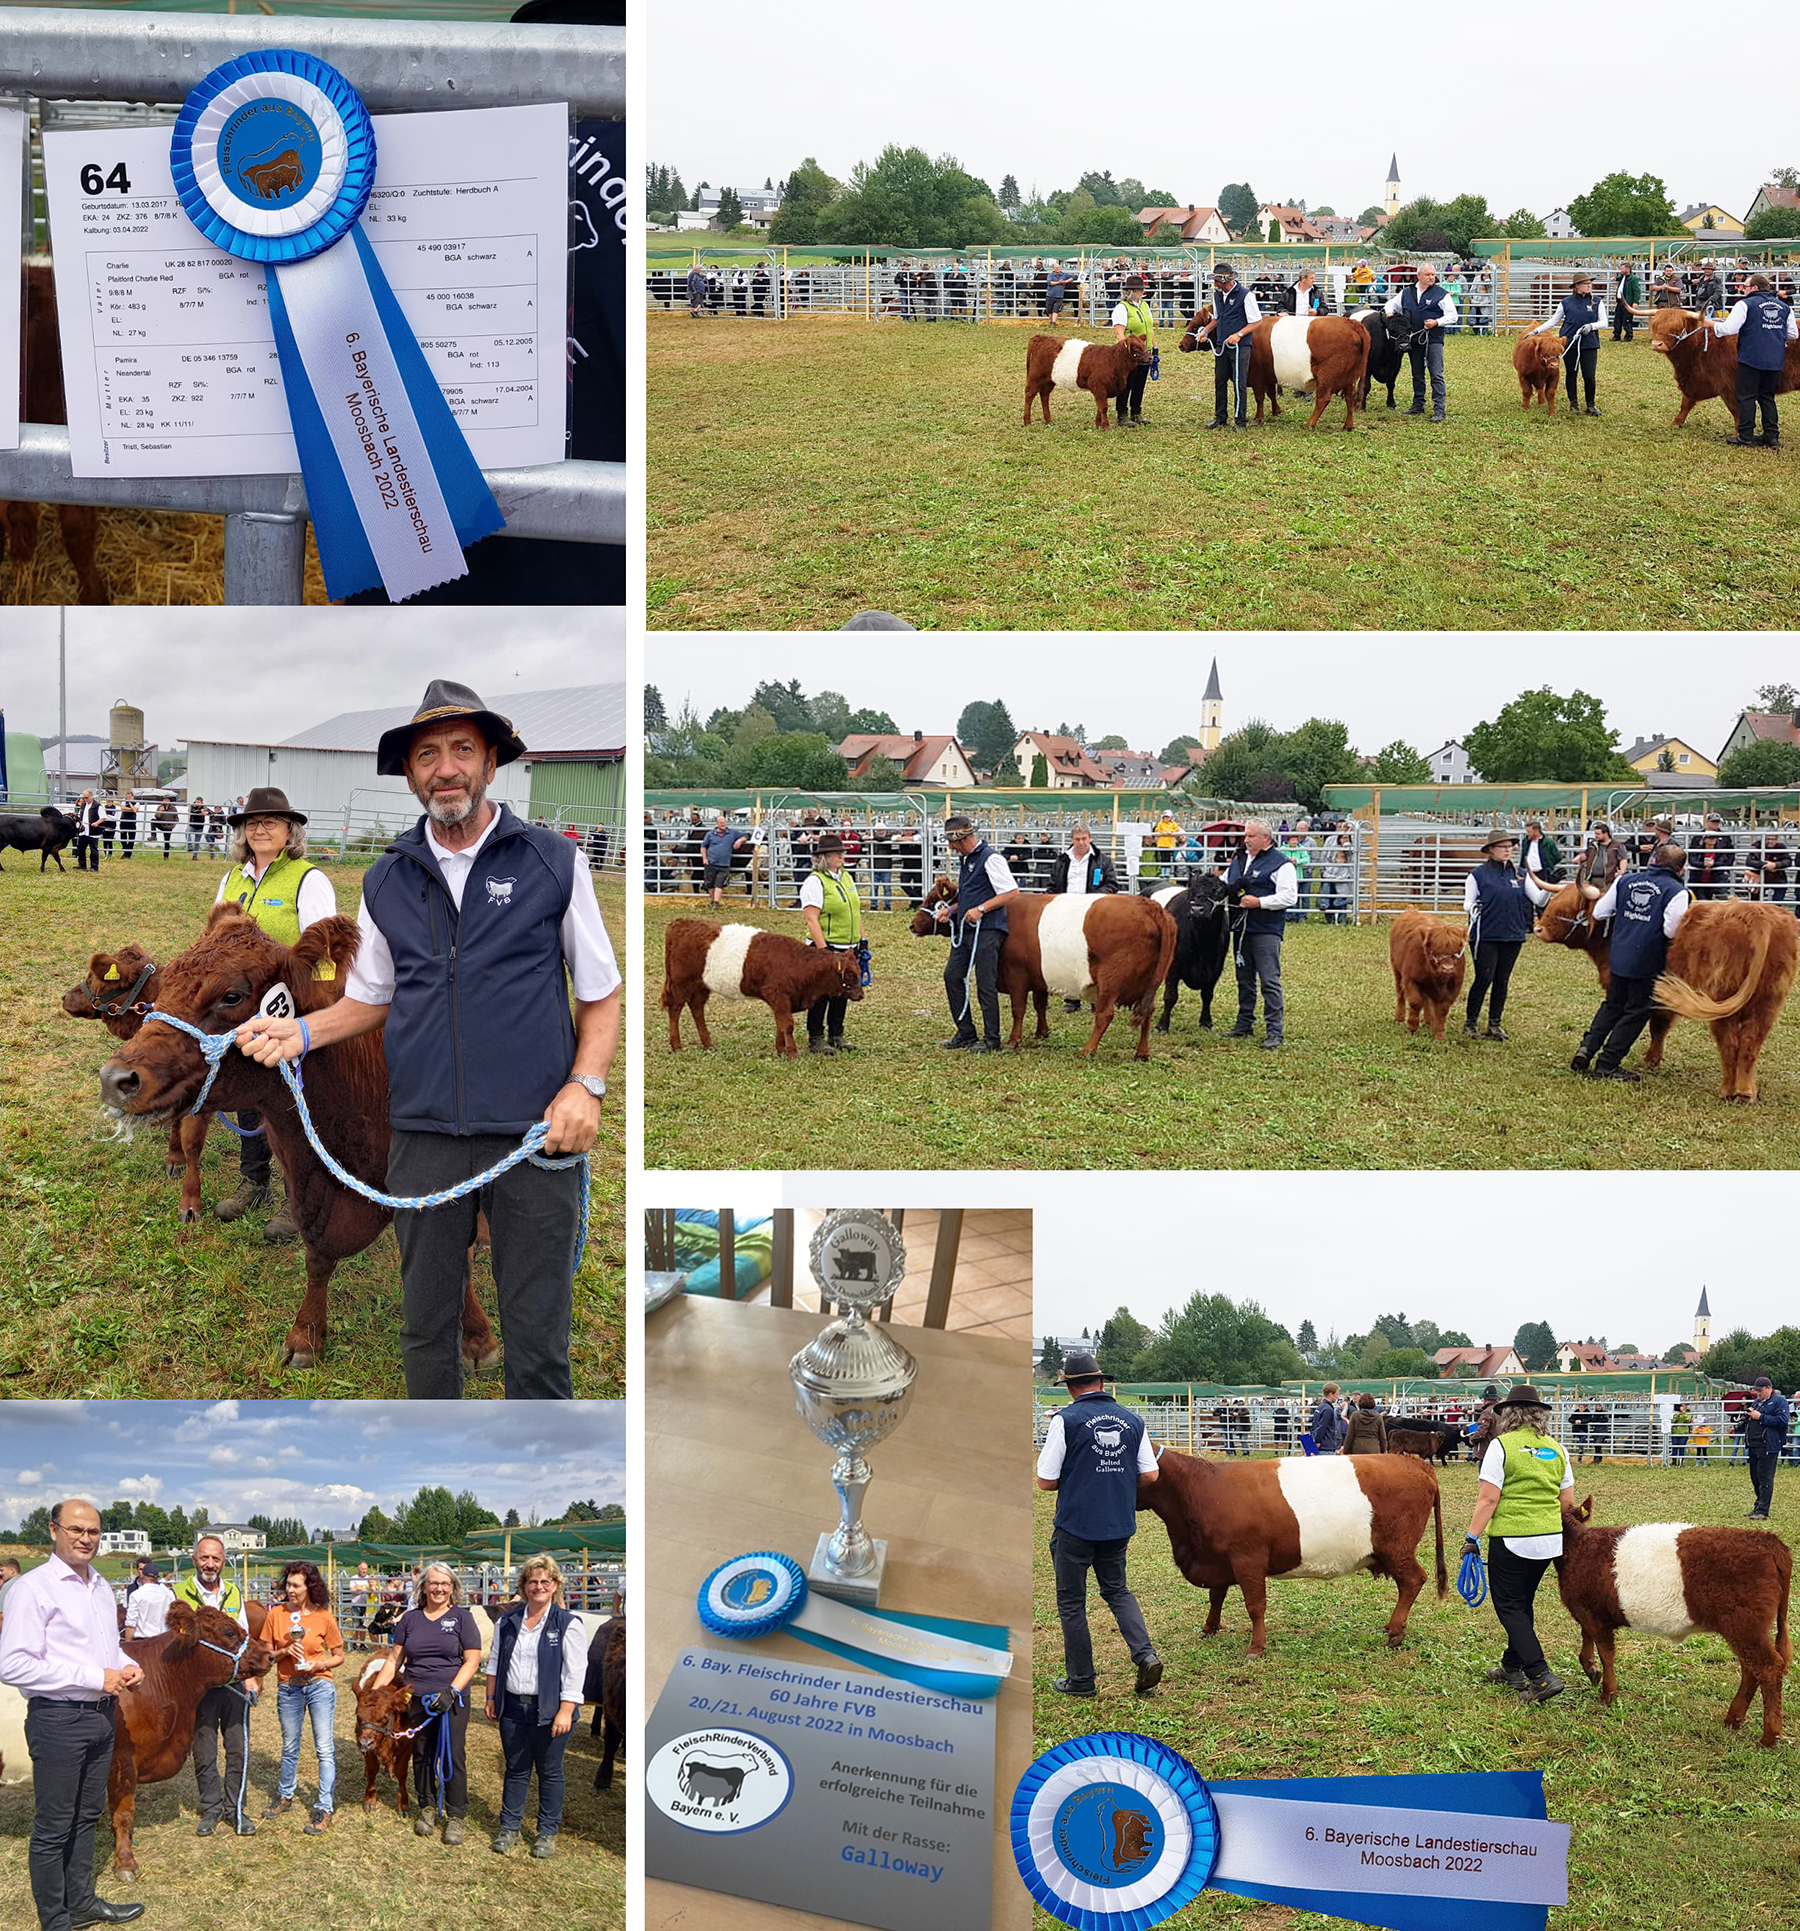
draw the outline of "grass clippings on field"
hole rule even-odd
[[[37,855],[10,853],[0,885],[7,958],[0,980],[0,1395],[41,1398],[401,1397],[399,1252],[390,1226],[367,1251],[339,1264],[329,1288],[329,1328],[323,1364],[312,1371],[280,1367],[280,1348],[304,1293],[304,1255],[298,1243],[274,1247],[262,1240],[263,1213],[225,1226],[210,1211],[237,1183],[237,1140],[215,1125],[203,1158],[204,1211],[198,1225],[177,1222],[177,1180],[164,1176],[167,1128],[138,1127],[128,1141],[115,1140],[100,1111],[97,1073],[115,1043],[98,1023],[65,1016],[61,996],[84,975],[90,954],[135,940],[166,962],[201,933],[224,861],[190,862],[177,845],[172,860],[142,849],[131,862],[103,859],[100,874],[36,870]],[[616,1399],[624,1392],[624,1054],[619,1055],[594,1153],[588,1246],[575,1283],[572,1361],[577,1397]],[[362,871],[327,865],[343,914],[355,914]],[[625,891],[609,878],[598,889],[609,928],[622,945]],[[492,1319],[497,1314],[489,1257],[477,1260],[477,1290]],[[499,1370],[465,1383],[470,1396],[500,1396]]]
[[[1099,1697],[1075,1703],[1050,1688],[1064,1667],[1047,1544],[1055,1496],[1037,1496],[1034,1638],[1036,1748],[1110,1727],[1154,1736],[1179,1749],[1208,1779],[1541,1770],[1549,1817],[1572,1825],[1569,1906],[1550,1911],[1552,1931],[1737,1931],[1774,1921],[1792,1899],[1799,1809],[1792,1720],[1778,1749],[1760,1748],[1760,1700],[1742,1731],[1725,1730],[1721,1718],[1738,1682],[1737,1664],[1722,1639],[1702,1635],[1679,1645],[1622,1632],[1618,1646],[1619,1700],[1607,1711],[1579,1668],[1579,1635],[1547,1574],[1537,1597],[1536,1624],[1552,1666],[1569,1686],[1561,1698],[1531,1709],[1481,1680],[1505,1643],[1490,1604],[1471,1612],[1454,1593],[1455,1566],[1475,1491],[1475,1469],[1464,1463],[1441,1469],[1451,1594],[1440,1602],[1431,1581],[1415,1603],[1403,1647],[1387,1649],[1382,1626],[1394,1603],[1394,1586],[1359,1575],[1332,1582],[1271,1581],[1265,1658],[1251,1661],[1242,1595],[1231,1592],[1217,1637],[1199,1637],[1207,1599],[1175,1570],[1163,1524],[1146,1512],[1131,1545],[1129,1576],[1167,1673],[1155,1697],[1139,1699],[1117,1629],[1090,1586]],[[1614,1463],[1576,1467],[1576,1494],[1594,1493],[1596,1521],[1739,1523],[1750,1493],[1744,1468],[1658,1469]],[[1322,1931],[1343,1921],[1209,1892],[1168,1923],[1244,1931]],[[1771,1527],[1791,1541],[1800,1527],[1800,1487],[1784,1468]],[[1428,1527],[1420,1561],[1433,1568]]]
[[[625,1821],[632,1771],[621,1757],[610,1791],[592,1789],[600,1743],[589,1734],[590,1707],[579,1714],[566,1754],[566,1801],[557,1854],[543,1861],[530,1857],[537,1792],[533,1784],[523,1843],[504,1859],[489,1849],[498,1822],[503,1763],[498,1730],[478,1707],[486,1678],[477,1678],[468,1732],[469,1810],[461,1847],[418,1837],[397,1812],[392,1778],[380,1776],[378,1809],[363,1812],[365,1773],[355,1742],[354,1680],[365,1659],[355,1651],[337,1674],[335,1818],[327,1834],[310,1838],[302,1830],[318,1784],[310,1724],[303,1736],[296,1807],[280,1820],[259,1821],[275,1788],[281,1744],[272,1671],[251,1721],[248,1815],[260,1825],[255,1835],[239,1839],[226,1820],[210,1838],[196,1838],[197,1796],[192,1768],[140,1789],[134,1838],[141,1874],[134,1885],[112,1873],[110,1820],[103,1814],[96,1840],[95,1869],[99,1896],[147,1907],[142,1922],[158,1931],[218,1931],[297,1918],[324,1931],[407,1931],[444,1922],[485,1929],[524,1922],[619,1931],[625,1924]],[[30,1919],[26,1850],[33,1812],[30,1785],[0,1789],[0,1896],[13,1899],[12,1924]]]
[[[861,608],[887,608],[922,628],[1081,629],[1748,629],[1791,625],[1800,578],[1800,453],[1726,449],[1727,410],[1709,401],[1677,431],[1675,380],[1646,339],[1602,346],[1598,417],[1520,409],[1509,338],[1455,336],[1446,344],[1449,422],[1404,417],[1410,377],[1344,435],[1341,403],[1312,432],[1290,398],[1278,422],[1211,435],[1212,357],[1176,353],[1177,330],[1161,329],[1162,377],[1147,390],[1144,428],[1098,434],[1087,394],[1058,394],[1050,426],[1021,427],[1026,326],[799,318],[785,323],[690,319],[684,311],[647,316],[648,617],[655,628],[835,628]]]
[[[1288,1043],[1278,1054],[1224,1038],[1237,1009],[1231,964],[1219,983],[1211,1033],[1199,1029],[1200,999],[1184,989],[1169,1034],[1151,1033],[1151,1060],[1134,1063],[1135,1023],[1119,1015],[1092,1063],[1077,1057],[1092,1024],[1049,1001],[1050,1042],[993,1057],[941,1051],[952,1025],[943,983],[948,942],[910,936],[904,914],[866,914],[875,982],[848,1014],[852,1059],[776,1060],[770,1012],[761,1003],[709,1001],[714,1050],[702,1053],[685,1017],[682,1052],[670,1054],[660,993],[664,932],[673,918],[711,915],[694,899],[646,900],[646,1165],[658,1168],[1081,1169],[1399,1168],[1789,1169],[1800,1165],[1800,1056],[1792,1010],[1778,1021],[1758,1065],[1762,1099],[1752,1107],[1719,1101],[1717,1051],[1704,1027],[1682,1020],[1672,1029],[1664,1071],[1634,1087],[1578,1080],[1567,1063],[1600,998],[1592,966],[1576,953],[1530,941],[1519,959],[1505,1016],[1506,1045],[1463,1038],[1460,1007],[1441,1046],[1394,1023],[1387,927],[1291,926],[1282,951]],[[799,917],[731,897],[723,917],[799,934]],[[1010,1036],[1010,1007],[1002,996],[1002,1036]]]

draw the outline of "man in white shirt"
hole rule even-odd
[[[565,1160],[592,1148],[620,1028],[621,979],[589,878],[571,841],[487,801],[496,770],[525,751],[512,725],[466,686],[434,679],[413,719],[381,734],[377,772],[405,776],[426,812],[366,873],[357,919],[363,937],[341,999],[300,1021],[259,1017],[238,1030],[238,1046],[266,1066],[378,1029],[388,1064],[391,1137],[386,1190],[403,1198],[430,1195],[491,1170],[540,1119],[548,1128],[540,1154]],[[583,1170],[575,1164],[552,1170],[526,1160],[459,1201],[396,1214],[403,1283],[402,1355],[409,1397],[455,1399],[462,1393],[461,1306],[478,1211],[488,1211],[509,1398],[569,1399],[573,1392],[569,1358],[574,1253],[581,1221]]]
[[[167,1627],[168,1612],[174,1601],[173,1591],[162,1582],[158,1566],[153,1562],[142,1566],[137,1587],[130,1593],[126,1608],[126,1635],[137,1639],[162,1635]]]

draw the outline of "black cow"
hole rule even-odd
[[[40,850],[40,873],[44,871],[49,858],[55,858],[61,872],[66,870],[59,855],[75,838],[77,830],[76,818],[46,804],[35,817],[22,814],[0,816],[0,849]]]
[[[736,1802],[749,1765],[722,1766],[710,1763],[699,1757],[689,1757],[682,1762],[680,1781],[685,1793],[698,1805],[711,1801],[717,1807]]]
[[[590,1641],[584,1685],[584,1701],[593,1705],[592,1734],[602,1739],[603,1759],[595,1774],[595,1790],[606,1790],[612,1783],[615,1757],[623,1747],[625,1727],[625,1676],[626,1622],[622,1616],[611,1617],[598,1627]]]
[[[1164,887],[1150,896],[1174,918],[1177,929],[1176,953],[1165,981],[1163,1010],[1156,1027],[1159,1032],[1169,1031],[1181,986],[1200,992],[1203,1001],[1200,1025],[1209,1030],[1212,1025],[1212,998],[1230,949],[1229,913],[1231,893],[1217,874],[1195,869],[1184,886]]]
[[[1389,1452],[1419,1452],[1406,1445],[1396,1446],[1395,1436],[1408,1433],[1420,1438],[1420,1444],[1428,1450],[1423,1458],[1446,1464],[1465,1443],[1463,1424],[1439,1421],[1420,1416],[1388,1416]]]
[[[1406,363],[1406,348],[1412,334],[1411,324],[1402,316],[1388,317],[1380,308],[1357,312],[1370,338],[1370,351],[1367,372],[1359,404],[1366,410],[1371,387],[1384,384],[1387,392],[1387,408],[1395,408],[1394,385]]]

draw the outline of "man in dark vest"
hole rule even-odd
[[[1715,334],[1738,336],[1736,388],[1739,428],[1736,437],[1725,439],[1734,446],[1779,447],[1779,419],[1775,395],[1785,364],[1787,344],[1800,336],[1800,329],[1791,306],[1774,293],[1771,277],[1759,271],[1748,276],[1745,293],[1724,320],[1713,325]],[[1763,435],[1755,435],[1757,407],[1761,406]]]
[[[1007,907],[1018,894],[1018,885],[1008,862],[983,839],[966,816],[958,814],[947,819],[945,829],[949,848],[959,856],[960,866],[954,905],[936,904],[935,921],[951,926],[952,946],[944,981],[956,1031],[943,1047],[989,1052],[1001,1049],[997,973],[1007,929]],[[974,1010],[979,1006],[983,1032],[975,1031]]]
[[[1648,1022],[1656,978],[1664,970],[1669,944],[1688,908],[1691,898],[1682,877],[1686,856],[1683,846],[1668,840],[1658,846],[1647,869],[1621,874],[1591,908],[1595,922],[1613,918],[1609,990],[1571,1061],[1572,1070],[1597,1078],[1637,1082],[1641,1075],[1621,1063]]]
[[[358,919],[362,939],[341,998],[305,1020],[257,1018],[238,1031],[239,1048],[269,1065],[359,1034],[382,1029],[389,1076],[390,1147],[385,1190],[405,1198],[433,1194],[490,1170],[542,1119],[544,1158],[577,1156],[593,1146],[620,1026],[621,980],[586,867],[574,842],[488,801],[488,785],[526,749],[510,723],[465,686],[434,679],[413,718],[380,734],[377,773],[405,777],[426,812],[366,873]],[[572,1273],[581,1215],[581,1168],[550,1169],[525,1161],[458,1201],[396,1214],[403,1283],[402,1355],[409,1397],[455,1399],[462,1393],[461,1306],[478,1211],[488,1211],[509,1398],[571,1398]]]
[[[1196,333],[1199,340],[1211,339],[1214,353],[1215,417],[1206,427],[1219,430],[1228,426],[1227,411],[1230,385],[1236,382],[1236,427],[1246,427],[1247,387],[1250,357],[1250,330],[1263,314],[1255,294],[1240,284],[1230,263],[1218,263],[1213,274],[1214,320]]]
[[[1088,1573],[1091,1568],[1137,1669],[1136,1692],[1146,1696],[1162,1678],[1163,1669],[1126,1576],[1127,1547],[1135,1528],[1139,1489],[1157,1481],[1160,1471],[1141,1416],[1110,1398],[1095,1355],[1074,1350],[1067,1358],[1063,1375],[1071,1400],[1051,1417],[1036,1471],[1037,1487],[1058,1494],[1051,1543],[1058,1613],[1063,1633],[1066,1675],[1054,1684],[1059,1693],[1083,1698],[1096,1695],[1094,1661],[1086,1606]]]
[[[1413,329],[1408,351],[1411,363],[1413,399],[1408,416],[1424,413],[1425,377],[1429,369],[1433,407],[1432,422],[1441,424],[1446,418],[1446,389],[1444,371],[1444,338],[1446,330],[1458,323],[1457,303],[1439,283],[1434,268],[1422,264],[1414,276],[1384,305],[1386,315],[1402,315]]]
[[[1285,1013],[1281,977],[1281,947],[1288,911],[1298,903],[1298,882],[1294,864],[1275,843],[1273,831],[1266,821],[1250,820],[1244,826],[1243,843],[1226,871],[1225,884],[1234,894],[1234,953],[1239,999],[1237,1022],[1227,1038],[1252,1038],[1259,984],[1264,1011],[1264,1049],[1278,1049],[1283,1042]]]
[[[1791,1406],[1787,1398],[1774,1388],[1770,1377],[1763,1373],[1754,1384],[1754,1394],[1740,1414],[1753,1488],[1753,1507],[1748,1513],[1750,1519],[1768,1520],[1771,1512],[1774,1475],[1790,1428]]]

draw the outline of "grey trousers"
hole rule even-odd
[[[207,1690],[198,1704],[193,1737],[192,1756],[201,1813],[236,1817],[239,1794],[243,1784],[245,1758],[244,1701],[232,1685],[219,1685]],[[218,1749],[221,1733],[224,1741],[225,1777],[222,1785],[218,1765]]]
[[[1141,1611],[1127,1582],[1126,1567],[1129,1540],[1090,1542],[1053,1529],[1050,1542],[1058,1613],[1064,1640],[1066,1679],[1073,1688],[1094,1686],[1094,1662],[1086,1605],[1088,1571],[1094,1570],[1102,1599],[1112,1614],[1134,1663],[1155,1653]]]
[[[504,1358],[504,1391],[510,1399],[572,1399],[569,1359],[574,1252],[580,1222],[580,1169],[549,1171],[523,1161],[497,1180],[453,1203],[395,1214],[403,1281],[402,1359],[409,1398],[458,1399],[462,1393],[461,1315],[468,1258],[480,1209],[488,1213]],[[413,1197],[444,1189],[491,1167],[518,1143],[508,1136],[463,1136],[396,1130],[391,1135],[386,1191]]]
[[[1446,405],[1446,389],[1444,371],[1444,350],[1441,330],[1431,330],[1422,346],[1409,349],[1414,404],[1422,404],[1425,396],[1425,376],[1428,368],[1434,414],[1444,414]]]
[[[114,1717],[111,1699],[97,1699],[102,1707],[33,1697],[28,1701],[25,1730],[32,1771],[34,1811],[28,1853],[28,1871],[41,1931],[68,1931],[74,1915],[87,1915],[95,1899],[93,1868],[96,1829],[105,1801],[114,1741]]]
[[[1236,957],[1236,970],[1239,998],[1237,1025],[1241,1030],[1249,1030],[1254,1024],[1258,987],[1262,996],[1266,1037],[1278,1040],[1284,1037],[1284,1003],[1280,974],[1282,933],[1244,933]]]

